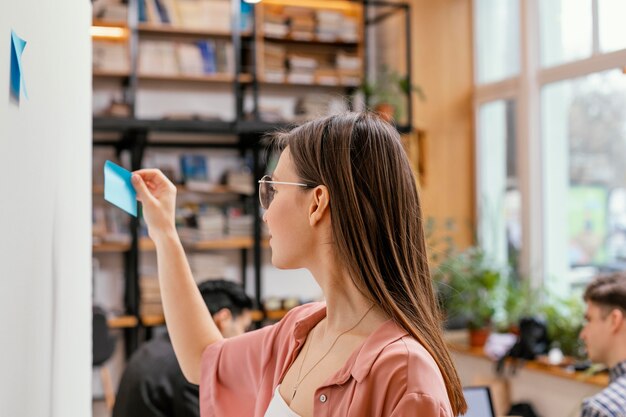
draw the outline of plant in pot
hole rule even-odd
[[[553,347],[559,347],[564,355],[578,359],[584,358],[583,349],[579,336],[583,325],[584,311],[584,304],[579,296],[560,297],[550,293],[540,308],[541,313],[544,315],[547,326],[548,335]]]
[[[411,85],[408,80],[407,76],[400,75],[397,71],[389,69],[387,66],[383,66],[377,76],[375,82],[364,81],[360,88],[364,95],[367,103],[384,119],[389,122],[396,120],[400,120],[405,116],[407,104],[407,97],[410,97],[410,93],[415,92],[421,100],[425,100],[425,96],[421,87],[417,85]]]
[[[470,332],[470,346],[483,346],[491,330],[494,314],[501,305],[499,288],[503,277],[503,271],[492,262],[482,248],[472,247],[460,253],[453,254],[442,262],[437,268],[434,274],[442,307],[446,313],[448,322],[462,320]]]
[[[538,290],[531,287],[530,279],[521,279],[516,277],[510,276],[506,286],[502,285],[502,310],[496,325],[498,331],[504,333],[510,333],[519,334],[519,326],[520,320],[524,317],[531,317],[535,315],[539,312],[540,306],[539,302],[540,298]]]

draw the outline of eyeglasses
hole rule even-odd
[[[271,176],[265,175],[258,181],[259,185],[259,200],[262,208],[267,210],[273,200],[275,193],[275,191],[272,185],[274,184],[287,185],[291,185],[303,187],[308,188],[312,188],[313,186],[307,184],[301,183],[287,182],[273,181]]]

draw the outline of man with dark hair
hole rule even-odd
[[[168,334],[166,333],[142,345],[131,357],[122,376],[113,412],[113,417],[199,417],[199,395],[198,386],[187,382],[178,363]],[[208,280],[199,285],[200,292],[217,326],[224,337],[231,337],[244,333],[251,323],[252,301],[238,284],[224,280]]]
[[[584,299],[587,305],[585,316],[586,324],[581,332],[580,337],[585,343],[589,359],[593,362],[605,364],[609,368],[610,376],[610,385],[599,393],[583,402],[581,417],[626,417],[626,273],[616,273],[610,275],[602,276],[590,283],[584,294]]]

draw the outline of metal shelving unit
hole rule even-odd
[[[240,32],[240,4],[238,0],[232,0],[231,19],[232,33],[217,33],[167,27],[159,27],[138,22],[137,0],[128,0],[128,20],[125,24],[128,34],[128,43],[130,55],[130,71],[111,73],[94,71],[94,78],[120,79],[124,90],[124,101],[130,109],[130,117],[93,117],[93,132],[117,133],[119,139],[94,140],[93,146],[113,146],[118,155],[126,149],[131,154],[131,170],[139,169],[147,147],[230,148],[239,149],[241,153],[251,150],[253,157],[253,179],[259,178],[264,174],[265,168],[261,138],[272,130],[290,127],[289,123],[270,123],[262,121],[259,116],[259,90],[262,83],[257,76],[257,33],[255,8],[252,9],[252,32]],[[144,119],[136,119],[136,98],[140,79],[149,78],[138,73],[138,58],[139,38],[145,34],[164,36],[211,36],[230,37],[235,53],[235,76],[222,75],[210,77],[155,77],[166,82],[207,82],[230,83],[235,98],[234,121]],[[163,323],[159,320],[145,321],[139,316],[139,260],[142,250],[150,250],[150,245],[139,238],[139,220],[133,217],[130,221],[131,243],[121,245],[103,244],[94,246],[94,253],[111,252],[120,252],[124,254],[125,274],[125,315],[118,326],[125,330],[126,354],[130,355],[139,345],[139,329]],[[261,265],[262,245],[260,207],[255,203],[252,214],[255,220],[251,242],[223,245],[225,249],[241,250],[242,279],[244,283],[249,250],[251,250],[254,268],[254,298],[256,311],[262,311],[261,300]],[[236,142],[221,143],[190,141],[167,142],[149,140],[149,134],[155,132],[192,133],[236,136]],[[364,18],[363,24],[365,28],[383,20],[391,13],[402,12],[406,14],[408,28],[410,9],[409,4],[380,1],[362,0],[364,9],[381,8],[386,10],[373,19]],[[246,94],[251,94],[253,106],[250,116],[244,115],[244,99]],[[249,73],[243,73],[243,56],[244,44],[250,55]],[[409,100],[409,122],[407,126],[397,126],[401,133],[412,131],[411,100]],[[410,33],[407,32],[407,61],[410,65]],[[205,249],[220,249],[219,244],[207,244]],[[257,312],[256,318],[264,318],[269,316]],[[366,56],[368,46],[363,39]],[[407,80],[411,81],[410,67]],[[367,63],[365,58],[365,71],[367,76]],[[294,42],[286,38],[283,42]]]

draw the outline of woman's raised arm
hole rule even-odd
[[[177,358],[183,372],[188,382],[199,384],[202,354],[206,346],[223,338],[211,316],[193,278],[185,253],[175,227],[176,188],[159,169],[144,169],[133,172],[132,181],[138,199],[143,205],[143,215],[148,227],[148,232],[156,247],[160,288],[166,323]]]

